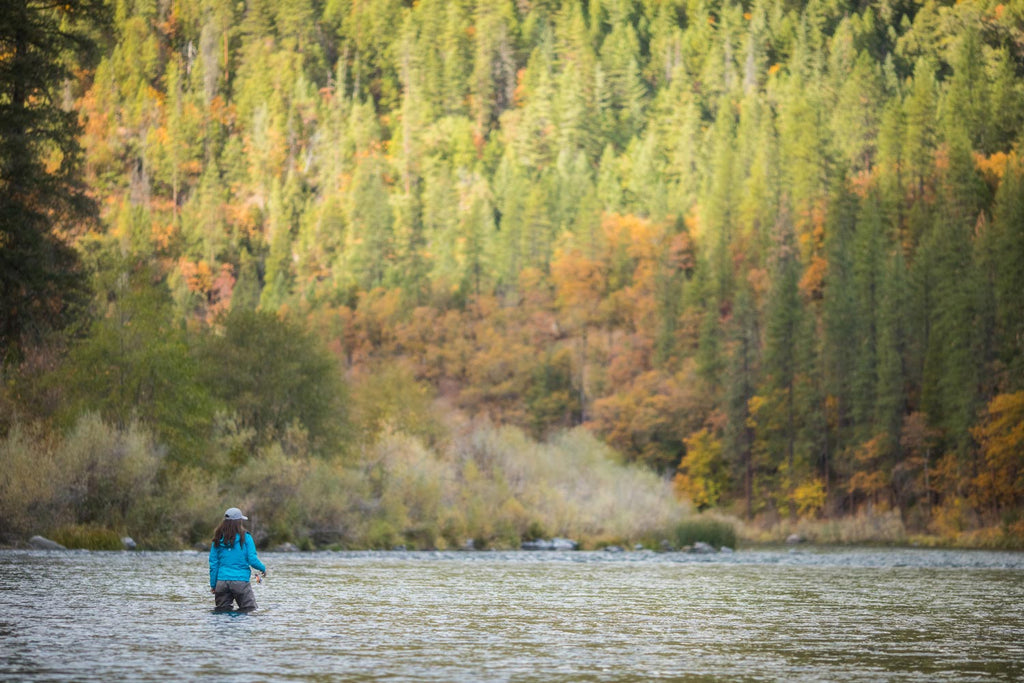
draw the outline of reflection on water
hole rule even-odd
[[[647,679],[890,680],[1019,680],[1024,678],[1024,558],[1023,554],[910,550],[805,550],[795,553],[756,551],[711,556],[641,553],[364,553],[264,554],[270,573],[267,583],[253,586],[261,609],[250,615],[213,614],[204,553],[0,552],[0,680],[196,680],[621,681]]]

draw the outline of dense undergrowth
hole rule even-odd
[[[204,542],[227,505],[240,505],[250,517],[249,525],[263,547],[289,541],[302,548],[463,548],[471,538],[475,548],[517,548],[524,539],[559,536],[577,539],[583,547],[661,541],[684,517],[688,508],[676,500],[668,483],[648,470],[628,465],[584,429],[563,432],[541,444],[517,429],[479,426],[455,433],[432,446],[407,434],[387,431],[354,460],[315,457],[293,443],[272,443],[224,478],[198,467],[169,464],[154,439],[136,424],[120,430],[87,412],[63,438],[54,438],[30,426],[16,425],[0,445],[0,524],[7,544],[23,542],[32,534],[47,535],[70,548],[119,549],[121,535],[129,535],[143,548],[181,548]]]

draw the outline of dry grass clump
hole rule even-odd
[[[796,535],[806,542],[825,545],[871,544],[903,544],[908,542],[908,536],[899,512],[895,510],[862,511],[855,515],[832,519],[796,519],[757,520],[740,524],[739,535],[748,542],[768,544],[785,542],[791,535]]]
[[[364,462],[371,494],[366,506],[373,510],[378,521],[369,537],[372,545],[395,543],[417,547],[462,547],[471,538],[475,547],[518,547],[523,539],[558,536],[572,538],[589,547],[612,541],[623,542],[665,532],[686,513],[675,499],[668,483],[646,469],[624,465],[613,451],[582,429],[565,432],[546,443],[534,442],[519,429],[483,427],[456,438],[439,450],[430,450],[411,437],[391,433],[380,440]]]
[[[109,544],[97,541],[96,527],[119,532],[134,521],[150,518],[149,510],[157,487],[157,475],[162,457],[161,452],[146,430],[133,423],[122,429],[111,427],[93,413],[82,414],[65,438],[55,438],[37,426],[15,424],[0,444],[0,537],[7,542],[37,533],[49,533],[63,528],[73,541],[85,547]],[[93,529],[86,534],[81,529]]]

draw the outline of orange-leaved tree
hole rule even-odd
[[[975,503],[980,507],[998,513],[1024,504],[1024,390],[1015,393],[999,394],[990,401],[979,424],[971,430],[981,448],[982,466],[973,481]]]

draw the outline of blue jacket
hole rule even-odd
[[[230,547],[225,546],[212,542],[209,556],[210,578],[210,584],[211,588],[215,587],[217,581],[249,581],[251,575],[250,566],[262,572],[266,572],[266,566],[258,559],[253,537],[246,532],[244,542],[240,543],[237,534],[233,543]]]

